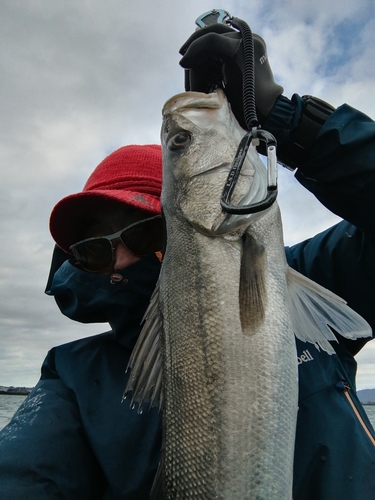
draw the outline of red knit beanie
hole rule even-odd
[[[160,202],[162,171],[162,162],[161,147],[157,145],[128,145],[120,148],[109,155],[99,164],[90,176],[81,192],[67,196],[58,202],[53,209],[50,218],[50,232],[57,244],[68,253],[69,247],[77,241],[78,230],[81,226],[83,219],[102,203],[106,201],[119,202],[151,214],[160,214]]]

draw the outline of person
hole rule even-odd
[[[54,297],[62,313],[73,320],[81,322],[105,322],[110,324],[111,331],[72,342],[51,349],[43,363],[40,380],[7,427],[0,432],[0,499],[91,499],[116,498],[137,499],[148,498],[158,463],[161,444],[160,414],[157,407],[139,414],[131,409],[128,401],[121,402],[127,379],[126,370],[130,355],[139,333],[142,318],[157,280],[160,268],[159,252],[163,246],[163,227],[160,212],[161,174],[161,148],[157,145],[129,145],[114,151],[99,164],[87,181],[82,192],[64,197],[52,210],[49,229],[56,242],[46,293]]]
[[[139,414],[120,401],[127,379],[125,368],[139,331],[139,323],[155,284],[160,266],[156,253],[161,248],[162,242],[148,248],[151,254],[143,256],[127,237],[127,230],[157,221],[161,181],[160,148],[132,146],[112,153],[95,170],[81,193],[69,196],[57,204],[51,215],[51,232],[57,244],[46,291],[53,296],[64,314],[80,322],[108,321],[112,328],[110,332],[69,343],[52,349],[44,362],[40,381],[9,424],[0,434],[0,497],[5,499],[30,498],[108,498],[139,499],[148,498],[159,457],[161,442],[161,423],[157,408]],[[329,114],[306,151],[306,159],[298,159],[297,177],[332,210],[339,214],[345,212],[347,220],[301,244],[286,249],[289,264],[340,295],[374,327],[374,312],[371,307],[371,293],[374,287],[373,244],[373,223],[367,212],[372,209],[371,187],[374,183],[375,123],[360,112],[345,105]],[[355,354],[367,340],[347,341],[338,337],[339,343],[332,342],[337,354],[330,355],[296,339],[300,381],[299,409],[294,474],[294,499],[375,499],[375,435],[355,392]],[[258,101],[264,112],[264,126],[277,136],[282,161],[292,164],[293,138],[303,127],[305,101],[297,95],[290,101],[277,90],[268,67],[267,72],[256,72],[258,81],[267,78],[269,92]],[[200,69],[185,60],[186,64],[200,81]],[[198,46],[194,60],[200,62],[202,53]],[[128,258],[124,262],[117,259],[124,251]],[[124,231],[124,246],[117,238]],[[206,44],[203,35],[194,40]],[[204,59],[212,57],[206,50]],[[147,238],[148,228],[141,236]]]

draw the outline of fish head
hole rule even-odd
[[[161,200],[164,213],[185,219],[201,232],[212,235],[228,235],[242,233],[251,222],[259,218],[262,214],[231,215],[223,212],[220,202],[222,192],[239,144],[246,131],[242,129],[232,112],[224,92],[220,88],[216,92],[208,94],[197,92],[185,92],[168,99],[163,108],[163,121],[161,133],[161,139],[163,154],[163,184]],[[246,204],[261,201],[267,193],[267,174],[266,169],[255,148],[251,144],[231,199],[232,204]]]

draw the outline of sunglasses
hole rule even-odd
[[[98,272],[103,270],[110,266],[115,260],[115,247],[112,242],[119,239],[129,251],[141,257],[163,250],[164,230],[164,223],[161,215],[157,215],[134,223],[119,231],[111,235],[89,238],[78,242],[70,246],[70,250],[82,268],[90,272]]]

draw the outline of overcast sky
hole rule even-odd
[[[48,229],[49,215],[56,202],[64,196],[81,190],[89,174],[105,156],[122,145],[133,143],[159,143],[162,106],[167,99],[183,90],[183,71],[179,65],[179,48],[195,29],[195,18],[213,8],[223,8],[247,22],[253,31],[265,37],[274,74],[288,98],[294,93],[315,95],[337,106],[345,102],[375,118],[374,90],[375,86],[375,31],[374,0],[261,0],[231,1],[218,5],[202,0],[179,1],[175,0],[101,0],[0,0],[0,102],[1,109],[0,154],[1,182],[0,210],[1,258],[0,281],[0,385],[34,385],[39,377],[41,364],[47,352],[52,346],[105,330],[108,326],[76,324],[61,315],[53,299],[43,294],[54,244]],[[339,221],[298,184],[291,173],[279,168],[280,205],[283,217],[286,244],[292,244],[314,235]],[[358,389],[375,387],[375,345],[372,341],[359,356]]]

